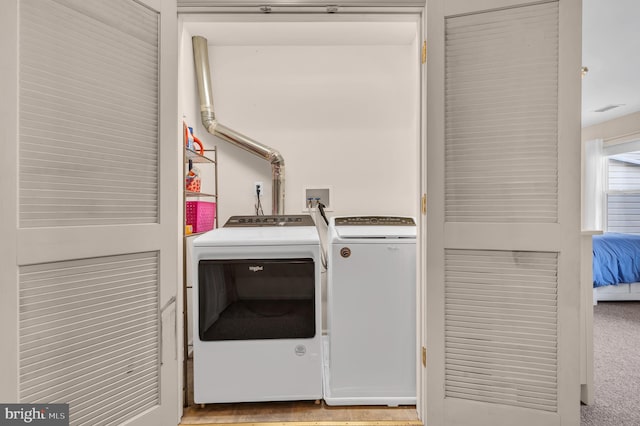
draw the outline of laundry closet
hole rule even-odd
[[[330,351],[325,347],[297,345],[290,355],[270,355],[265,346],[251,346],[251,340],[206,338],[214,332],[201,328],[218,318],[219,312],[199,313],[192,301],[221,296],[200,290],[198,299],[198,276],[224,275],[220,262],[233,265],[234,284],[244,272],[239,267],[256,270],[264,266],[249,264],[230,254],[254,238],[252,259],[267,258],[269,267],[278,262],[278,250],[296,258],[296,275],[309,268],[310,279],[317,273],[317,341],[327,340],[327,250],[330,250],[328,221],[324,221],[317,203],[322,202],[326,217],[402,218],[397,224],[413,226],[410,277],[403,298],[410,344],[400,350],[407,353],[403,375],[410,375],[408,386],[414,396],[396,399],[375,399],[375,392],[363,399],[335,398],[335,404],[416,405],[418,284],[416,282],[415,220],[418,217],[421,144],[423,133],[423,17],[421,8],[351,9],[349,13],[333,13],[331,8],[236,8],[231,12],[228,9],[197,9],[192,14],[186,7],[179,16],[179,115],[202,143],[205,150],[216,148],[218,227],[226,242],[205,242],[207,236],[199,237],[195,246],[210,245],[207,249],[193,248],[195,237],[188,237],[186,266],[188,351],[194,358],[196,392],[214,399],[195,401],[197,403],[270,400],[268,395],[277,380],[277,363],[289,356],[296,363],[308,351],[322,360]],[[213,135],[202,124],[192,37],[205,38],[215,121],[276,151],[284,158],[284,206],[274,206],[271,164],[244,149]],[[311,219],[317,241],[292,226],[288,235],[295,235],[296,244],[275,243],[269,229],[256,224],[252,235],[247,227],[243,231],[243,244],[231,236],[240,221],[257,221],[261,212],[294,221]],[[228,372],[231,384],[234,371],[243,371],[259,383],[256,392],[239,392],[235,397],[216,392],[213,378]],[[234,340],[238,346],[222,362],[226,364],[213,373],[201,364],[203,356],[214,356],[228,349]],[[362,306],[353,298],[353,315],[370,315],[372,319],[393,315],[385,311],[385,306]],[[322,383],[312,384],[297,399],[322,399]],[[259,367],[244,356],[251,351],[265,354]],[[313,297],[313,291],[295,290],[295,298]],[[198,385],[198,374],[213,374]],[[362,303],[368,299],[366,284],[362,288]],[[207,256],[222,256],[224,260],[202,260]],[[366,360],[366,352],[348,361]],[[405,228],[394,238],[407,238]],[[211,270],[197,270],[210,261]],[[274,370],[260,380],[260,371]],[[307,253],[304,244],[317,245]],[[380,363],[380,371],[391,368]]]
[[[4,403],[69,403],[72,423],[96,425],[98,421],[158,425],[180,423],[184,399],[183,356],[198,337],[218,355],[218,348],[231,341],[235,354],[257,347],[246,343],[257,336],[244,333],[238,342],[210,327],[218,323],[219,309],[201,311],[192,257],[183,260],[183,242],[193,243],[207,262],[206,272],[216,281],[244,285],[223,287],[231,296],[229,304],[263,295],[262,280],[249,279],[269,270],[268,277],[292,276],[293,269],[305,278],[293,287],[280,280],[278,294],[307,319],[295,335],[286,323],[287,340],[330,337],[335,321],[349,319],[349,305],[357,305],[370,293],[365,286],[348,295],[347,316],[332,317],[332,265],[358,259],[355,240],[376,254],[381,249],[402,253],[410,244],[378,244],[375,241],[389,233],[373,232],[386,218],[394,218],[393,235],[400,240],[405,219],[416,220],[415,345],[407,350],[415,356],[416,402],[413,419],[433,426],[458,423],[529,426],[578,424],[580,395],[580,0],[350,0],[329,6],[313,0],[263,4],[251,0],[5,0],[0,16],[3,154],[0,160],[2,321],[0,394]],[[205,235],[185,237],[183,144],[197,137],[215,162],[216,229]],[[206,38],[212,108],[220,125],[279,151],[279,186],[285,190],[274,216],[273,164],[208,133],[200,119],[202,104],[196,82],[192,36]],[[287,358],[314,361],[315,389],[303,398],[319,398],[318,378],[324,366],[310,355],[325,355],[324,343],[306,341],[286,347]],[[352,307],[352,319],[375,315],[383,324],[369,327],[374,334],[392,317],[384,303]],[[240,360],[229,358],[230,378],[247,375]],[[252,250],[260,263],[228,258]],[[210,176],[201,165],[202,192],[210,192]],[[371,361],[378,348],[363,350],[363,360]],[[253,308],[265,317],[284,311]],[[194,400],[215,406],[216,396]],[[359,270],[381,266],[374,259]],[[328,221],[317,214],[322,202]],[[251,361],[265,362],[258,350]]]

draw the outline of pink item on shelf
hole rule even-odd
[[[212,229],[214,224],[216,212],[216,202],[192,201],[186,201],[186,210],[185,219],[186,225],[192,225],[193,229],[193,233],[198,233],[205,232]]]

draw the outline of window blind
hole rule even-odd
[[[607,231],[625,233],[640,234],[640,163],[638,153],[628,153],[619,155],[620,159],[608,158],[608,189],[606,198],[607,206]]]

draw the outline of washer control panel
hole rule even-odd
[[[276,226],[316,226],[310,215],[263,215],[261,216],[231,216],[224,226],[225,227],[253,227]]]
[[[338,226],[416,226],[414,219],[410,217],[380,216],[356,216],[354,217],[341,217],[335,219],[335,225]]]

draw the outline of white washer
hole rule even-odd
[[[270,216],[248,217],[231,217],[224,228],[211,231],[195,239],[193,249],[193,306],[192,313],[194,352],[193,374],[194,378],[194,402],[199,404],[237,402],[293,400],[314,400],[322,398],[322,340],[320,272],[321,268],[319,236],[310,216]]]
[[[416,227],[413,219],[404,217],[364,216],[356,217],[332,218],[329,227],[330,252],[328,258],[327,307],[327,346],[324,369],[324,398],[328,405],[395,405],[416,404]]]

